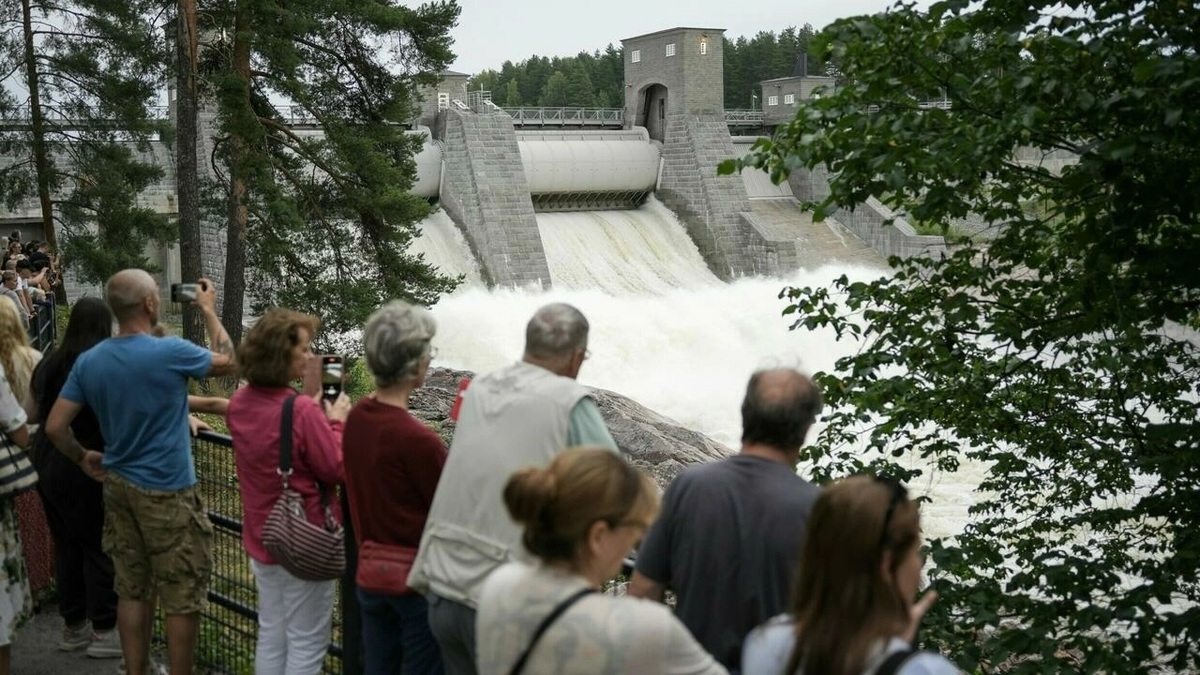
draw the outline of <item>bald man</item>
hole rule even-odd
[[[760,623],[786,610],[808,518],[819,495],[819,488],[796,475],[799,451],[822,406],[821,392],[808,377],[790,368],[755,372],[750,379],[742,406],[743,432],[740,454],[720,462],[693,467],[682,472],[666,489],[659,518],[650,529],[638,553],[635,571],[628,590],[630,595],[661,601],[668,587],[677,595],[676,614],[702,646],[733,673],[740,667],[741,644],[746,634]]]
[[[128,674],[148,672],[153,599],[156,593],[165,612],[169,662],[171,675],[191,675],[200,613],[206,599],[211,561],[212,530],[197,490],[188,421],[188,380],[233,373],[235,348],[215,312],[216,292],[213,282],[203,278],[196,302],[204,317],[213,351],[176,337],[154,337],[159,318],[160,290],[154,278],[144,270],[130,269],[113,274],[106,286],[106,299],[118,323],[117,335],[80,354],[45,424],[49,439],[89,475],[104,482],[105,519],[102,547],[114,562],[120,640]],[[95,411],[106,446],[104,454],[80,446],[69,426],[85,405]]]
[[[505,509],[501,497],[506,481],[517,469],[545,464],[569,446],[586,445],[617,449],[589,389],[575,381],[588,355],[589,322],[577,308],[557,302],[540,308],[527,324],[523,360],[476,378],[465,391],[452,445],[432,502],[408,584],[428,597],[428,625],[439,645],[447,675],[473,675],[476,671],[475,616],[483,581],[491,571],[515,556],[525,557],[520,531]],[[405,622],[416,624],[425,619],[426,608],[419,603],[410,603],[405,611]]]

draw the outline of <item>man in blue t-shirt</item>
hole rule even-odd
[[[171,674],[191,674],[201,610],[206,598],[211,562],[212,529],[197,491],[188,422],[188,380],[230,374],[234,368],[234,347],[215,311],[216,292],[213,282],[202,278],[196,303],[203,315],[214,352],[176,337],[158,338],[151,333],[158,323],[160,291],[153,277],[141,269],[119,271],[107,282],[106,297],[118,323],[118,333],[79,356],[45,424],[49,439],[89,475],[104,482],[105,523],[103,549],[113,559],[118,606],[118,624],[127,673],[144,673],[148,666],[153,603],[156,594],[164,609]],[[69,426],[85,405],[95,411],[106,445],[104,454],[80,446]]]

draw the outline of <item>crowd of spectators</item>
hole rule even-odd
[[[722,461],[686,469],[661,496],[652,480],[624,458],[589,388],[576,381],[590,355],[588,319],[576,308],[562,303],[541,307],[528,322],[520,360],[476,377],[460,391],[452,445],[408,410],[436,355],[437,324],[428,310],[396,299],[377,310],[363,327],[364,358],[376,388],[353,405],[344,394],[298,393],[293,385],[313,372],[317,318],[285,309],[267,310],[235,349],[215,312],[216,286],[202,278],[196,304],[204,317],[211,349],[166,335],[159,324],[160,288],[144,270],[125,270],[108,280],[105,302],[86,298],[77,302],[61,347],[42,362],[5,328],[19,323],[20,302],[0,303],[0,422],[14,445],[28,445],[27,419],[43,422],[40,489],[57,546],[64,650],[86,648],[91,656],[123,656],[126,673],[193,673],[200,612],[206,601],[212,562],[212,530],[198,492],[189,439],[189,407],[227,415],[243,509],[242,541],[257,584],[259,627],[254,670],[260,675],[314,675],[321,672],[330,638],[336,581],[310,576],[265,541],[282,496],[295,495],[297,518],[328,533],[349,520],[367,674],[719,674],[940,675],[957,671],[949,660],[914,647],[917,626],[936,594],[918,596],[923,566],[918,505],[897,482],[859,475],[820,488],[796,475],[800,449],[821,410],[821,393],[811,379],[791,368],[753,372],[742,404],[743,433],[740,452]],[[8,502],[0,498],[0,613],[0,644],[7,645],[28,606]],[[231,400],[188,397],[188,380],[230,374],[242,377]],[[164,611],[168,662],[163,670],[149,658],[151,615],[157,605]],[[627,595],[612,596],[608,587],[630,554],[637,557]],[[0,675],[8,673],[7,647],[0,647]],[[347,514],[338,509],[337,490],[345,490]]]
[[[29,241],[22,244],[19,230],[9,235],[0,267],[3,283],[0,295],[4,295],[16,306],[24,324],[28,326],[39,305],[52,305],[61,280],[58,254],[51,254],[49,242]]]

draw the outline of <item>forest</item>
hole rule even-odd
[[[475,75],[469,80],[469,89],[490,91],[494,102],[501,107],[548,106],[613,108],[623,106],[623,50],[609,43],[605,49],[564,57],[532,56],[519,62],[505,61],[498,70],[489,69]],[[724,38],[724,104],[727,109],[746,109],[760,106],[758,83],[763,80],[793,75],[802,54],[806,54],[814,32],[812,25],[806,24],[802,28],[789,27],[778,33],[762,31],[752,37]],[[807,71],[811,74],[826,74],[825,66],[810,56]]]

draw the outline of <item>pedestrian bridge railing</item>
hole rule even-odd
[[[512,117],[515,127],[549,127],[554,128],[567,127],[620,128],[623,124],[623,110],[610,108],[550,107],[515,107],[511,108],[496,108]]]

